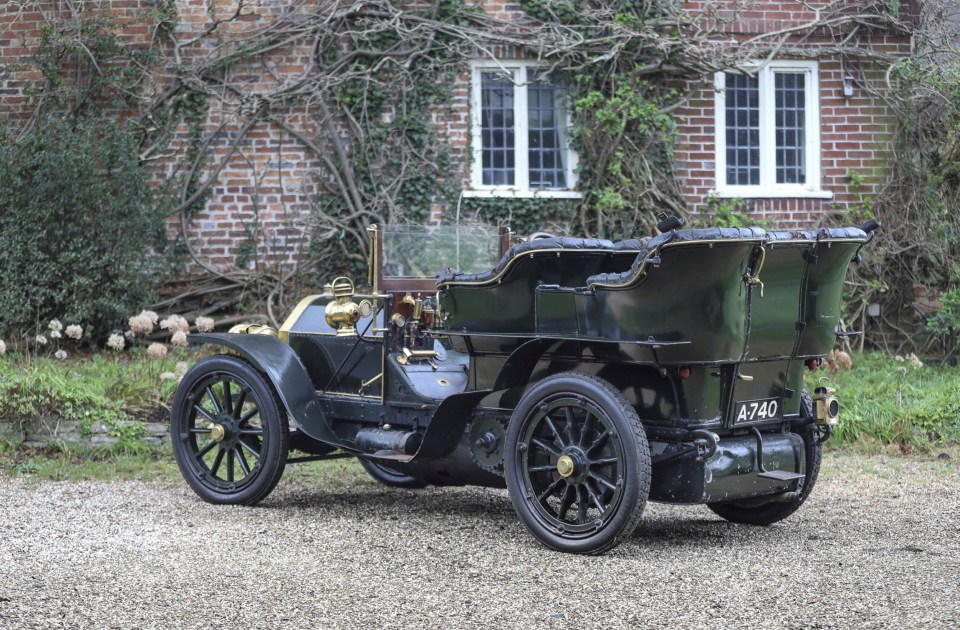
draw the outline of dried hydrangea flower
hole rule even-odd
[[[188,347],[189,343],[188,343],[186,334],[182,330],[178,330],[173,333],[170,342],[172,346],[179,347]]]
[[[213,319],[208,317],[201,317],[196,318],[195,322],[198,332],[209,332],[213,331],[215,327],[215,323]]]
[[[147,316],[145,312],[143,312],[136,316],[129,318],[128,323],[131,331],[135,334],[141,334],[146,335],[152,332],[154,327],[154,323],[149,316]]]
[[[188,365],[186,361],[181,361],[176,363],[175,369],[175,373],[180,377],[181,377],[188,371]]]
[[[65,330],[66,337],[76,340],[80,340],[83,334],[83,328],[78,325],[68,325]]]
[[[126,341],[123,335],[115,333],[110,335],[106,343],[107,347],[117,351],[123,350],[126,344]]]
[[[62,349],[56,351],[54,356],[59,360],[64,360],[68,357],[67,352]]]
[[[48,328],[53,332],[58,333],[64,329],[60,321],[56,319],[54,319],[49,322]],[[53,337],[56,338],[58,337]]]
[[[48,341],[47,337],[41,334],[35,337],[35,342],[36,340],[37,345],[45,345],[49,342]]]
[[[163,372],[158,376],[161,381],[173,380],[177,380],[178,376],[174,373],[170,372]]]
[[[189,332],[190,326],[188,321],[183,317],[179,315],[172,315],[160,322],[160,328],[168,330],[172,333],[180,330],[184,332],[185,334]]]
[[[6,354],[6,350],[7,350],[5,342],[2,340],[0,340],[0,355],[2,355]]]
[[[147,356],[151,358],[157,359],[161,359],[167,356],[168,350],[165,344],[159,343],[152,343],[147,349]]]
[[[61,337],[61,332],[58,330],[52,330],[49,334],[51,339],[60,339]]]

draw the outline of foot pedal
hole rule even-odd
[[[799,480],[801,480],[806,476],[803,474],[781,470],[772,470],[759,473],[758,477],[771,479],[784,482]]]

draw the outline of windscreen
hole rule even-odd
[[[499,259],[499,231],[497,227],[483,225],[426,227],[421,225],[397,225],[384,227],[382,235],[383,277],[424,278],[433,278],[444,268],[449,267],[464,273],[476,273],[494,268]]]

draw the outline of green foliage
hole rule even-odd
[[[958,348],[960,329],[960,288],[953,288],[940,295],[940,310],[926,320],[926,327],[928,331],[940,338],[943,347],[949,355],[956,353]]]
[[[721,199],[712,195],[701,208],[701,213],[691,218],[690,227],[719,227],[723,228],[750,227],[754,226],[768,228],[768,222],[764,219],[751,218],[749,214],[749,208],[741,199]]]
[[[854,294],[849,303],[848,320],[860,321],[866,304],[879,303],[884,316],[879,322],[887,332],[894,328],[898,341],[923,354],[949,354],[957,350],[955,305],[956,272],[960,267],[960,214],[955,210],[960,204],[960,61],[952,58],[916,55],[899,61],[890,69],[898,126],[893,138],[897,159],[891,162],[887,182],[874,198],[864,195],[863,201],[849,208],[842,221],[849,224],[876,218],[884,224],[875,240],[863,250],[864,264],[852,267]],[[948,291],[943,303],[946,310],[925,324],[904,306],[914,302],[914,286],[934,291]],[[869,174],[847,171],[852,191],[861,190]]]
[[[174,371],[175,357],[162,360],[148,359],[138,352],[130,361],[96,354],[88,360],[62,361],[39,356],[25,365],[18,357],[0,355],[0,417],[7,421],[23,421],[42,416],[51,416],[80,423],[82,432],[88,433],[95,422],[117,429],[116,437],[131,437],[143,428],[127,429],[122,423],[141,417],[155,415],[172,398],[175,381],[160,381],[162,371]]]
[[[863,441],[921,448],[960,440],[960,400],[955,393],[960,390],[960,373],[955,367],[927,364],[916,368],[908,361],[897,361],[892,357],[878,353],[859,353],[852,356],[853,368],[826,379],[836,390],[841,403],[840,426],[835,430],[833,441],[839,444],[850,444]],[[808,373],[806,386],[810,392],[822,381],[822,372]]]
[[[571,232],[570,226],[575,219],[576,202],[572,200],[524,198],[515,199],[509,198],[467,198],[461,202],[461,215],[467,217],[477,217],[481,222],[492,225],[508,225],[514,233],[521,235],[529,235],[535,232],[544,231],[548,232],[555,231],[564,236]]]
[[[597,69],[583,69],[576,75],[572,107],[573,121],[571,137],[581,159],[578,186],[584,193],[582,205],[591,212],[581,212],[583,232],[616,239],[651,232],[657,213],[676,205],[679,198],[673,179],[673,148],[676,138],[676,124],[663,105],[676,97],[674,93],[626,71],[607,74]]]
[[[148,246],[163,238],[162,216],[155,210],[144,170],[138,161],[136,148],[121,126],[114,123],[84,118],[71,121],[55,116],[44,116],[25,136],[0,138],[0,278],[0,334],[25,333],[53,317],[88,325],[95,337],[101,337],[120,325],[128,314],[150,300],[158,277],[157,260],[146,257]]]

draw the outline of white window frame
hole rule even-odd
[[[760,122],[759,130],[760,152],[760,185],[727,185],[726,180],[726,126],[725,103],[725,72],[715,73],[715,162],[716,188],[712,193],[719,198],[809,198],[832,199],[834,193],[821,189],[821,161],[818,62],[797,60],[775,60],[758,66],[748,67],[742,70],[758,77]],[[775,86],[775,76],[776,72],[804,73],[805,77],[805,142],[804,149],[806,182],[802,184],[776,183]]]
[[[565,176],[568,188],[529,188],[529,166],[527,90],[528,72],[544,66],[535,62],[519,60],[472,60],[470,64],[471,74],[470,131],[472,162],[470,188],[463,191],[463,197],[565,198],[579,198],[583,195],[575,190],[576,182],[577,155],[570,145],[568,131],[571,123],[569,108],[565,106],[561,107],[562,115],[560,122],[561,139],[566,153]],[[482,73],[492,70],[511,74],[514,83],[515,159],[514,185],[484,185],[482,169]]]

